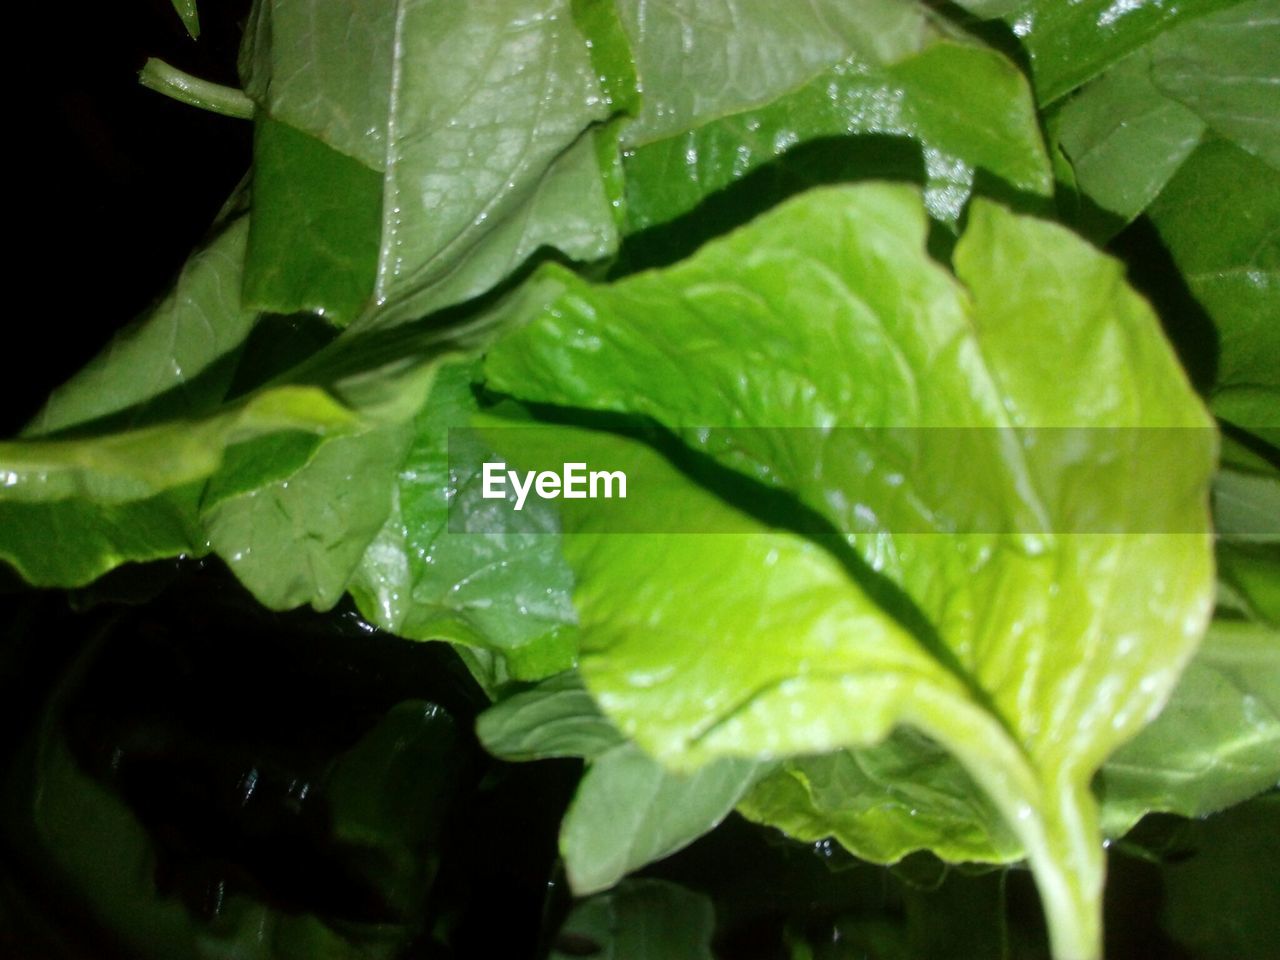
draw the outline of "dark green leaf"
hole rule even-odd
[[[1028,51],[1037,95],[1042,104],[1050,104],[1092,78],[1170,27],[1234,5],[1237,0],[1188,0],[1174,5],[1157,0],[1080,0],[1066,3],[1059,0],[994,0],[959,0],[961,6],[969,7],[982,16],[998,16],[1007,21]]]
[[[973,186],[977,169],[1016,190],[1043,195],[1050,191],[1051,177],[1026,81],[1009,62],[988,49],[943,41],[886,68],[848,60],[818,74],[805,84],[756,109],[719,116],[667,138],[633,143],[626,156],[628,231],[658,224],[686,212],[710,195],[809,140],[859,135],[908,138],[917,145],[915,160],[891,172],[902,178],[927,180],[930,212],[940,219],[955,222]],[[839,175],[847,180],[878,172],[850,145],[842,151],[847,160]]]
[[[244,304],[249,308],[273,313],[316,312],[342,327],[359,314],[373,292],[381,224],[382,179],[376,172],[313,137],[263,115],[256,122],[254,152],[254,199],[244,278]]]
[[[575,960],[584,956],[600,960],[712,960],[711,939],[714,926],[714,913],[710,901],[705,897],[665,881],[642,879],[627,881],[611,892],[594,897],[577,905],[565,921],[552,947],[551,960]]]
[[[1211,140],[1198,147],[1150,209],[1151,216],[1193,293],[1211,317],[1218,333],[1217,374],[1212,396],[1212,407],[1221,418],[1280,446],[1280,304],[1280,171],[1224,140]]]

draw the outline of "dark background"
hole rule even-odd
[[[175,102],[140,85],[136,76],[149,56],[157,56],[196,76],[236,86],[235,55],[250,0],[204,0],[200,5],[202,32],[198,42],[189,37],[169,0],[74,0],[36,6],[29,22],[5,30],[19,66],[10,77],[10,159],[16,170],[8,180],[16,215],[10,221],[9,240],[18,252],[10,262],[9,339],[0,359],[0,436],[11,437],[37,410],[50,390],[74,374],[124,325],[160,297],[250,164],[252,131],[249,122],[217,116]]]

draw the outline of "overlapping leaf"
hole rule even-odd
[[[648,414],[726,463],[792,490],[847,536],[858,560],[765,530],[743,539],[608,533],[586,515],[570,523],[567,553],[576,570],[585,680],[619,728],[673,767],[690,767],[718,755],[773,756],[869,745],[902,721],[921,727],[959,757],[1020,836],[1038,873],[1060,954],[1090,956],[1101,867],[1087,781],[1109,752],[1157,712],[1194,647],[1209,607],[1210,559],[1205,498],[1213,445],[1210,429],[1146,306],[1123,286],[1116,266],[1060,230],[979,205],[957,251],[957,272],[970,294],[925,257],[919,197],[908,189],[868,188],[811,192],[661,274],[644,274],[604,289],[557,274],[563,293],[526,328],[498,345],[485,364],[491,384],[530,399]],[[1187,444],[1176,458],[1114,455],[1095,432],[1081,449],[1055,449],[1034,427],[1183,428]],[[704,518],[729,505],[674,481],[661,499],[663,514]],[[899,448],[868,426],[979,427],[977,447],[959,453],[946,430],[917,430]],[[920,466],[949,459],[982,467],[980,487]],[[1102,517],[1120,525],[1121,533],[1073,535]],[[983,534],[994,510],[1019,534]],[[1086,484],[1062,468],[1082,460],[1097,471]],[[925,515],[952,536],[914,534]],[[906,594],[886,610],[883,577]],[[1157,499],[1133,495],[1148,482],[1163,491]],[[1083,385],[1099,381],[1115,385],[1102,397]],[[903,599],[925,617],[927,628],[900,607]]]

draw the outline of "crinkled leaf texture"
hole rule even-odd
[[[544,280],[560,295],[486,358],[489,385],[531,400],[648,415],[715,459],[795,494],[840,536],[824,542],[756,524],[670,467],[661,494],[630,506],[653,514],[652,530],[749,527],[741,536],[611,532],[603,510],[565,514],[566,554],[575,571],[584,681],[621,731],[672,768],[690,771],[720,756],[775,758],[874,745],[900,725],[918,728],[955,755],[994,803],[1027,852],[1047,909],[1056,955],[1071,960],[1097,956],[1103,860],[1090,779],[1108,755],[1157,714],[1199,641],[1213,601],[1207,492],[1216,437],[1146,304],[1124,284],[1121,267],[1060,228],[977,202],[955,253],[956,277],[928,258],[922,197],[912,188],[870,184],[810,191],[672,267],[600,287],[553,269]],[[1150,457],[1113,439],[1116,429],[1171,428],[1180,438],[1177,456]],[[662,457],[636,446],[631,467],[650,477],[662,476]],[[590,436],[567,439],[562,452],[592,462]],[[1074,427],[1075,445],[1043,442],[1050,427]]]

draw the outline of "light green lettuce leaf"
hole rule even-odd
[[[1213,597],[1206,496],[1215,436],[1147,305],[1124,285],[1120,267],[1060,228],[976,203],[955,255],[960,284],[926,256],[924,206],[911,188],[867,185],[810,192],[712,244],[681,265],[603,287],[547,270],[564,292],[526,327],[499,343],[485,363],[490,385],[527,399],[649,415],[724,463],[794,492],[845,536],[854,556],[765,529],[739,538],[611,532],[591,510],[564,516],[582,634],[581,670],[589,688],[622,731],[673,768],[689,769],[718,756],[787,756],[875,744],[898,724],[914,725],[956,755],[1001,811],[1027,850],[1039,881],[1059,957],[1095,956],[1103,857],[1089,780],[1108,754],[1157,714],[1198,642]],[[653,511],[651,530],[713,528],[729,505],[674,479],[632,511]],[[1126,428],[1178,435],[1163,449],[1118,448],[1108,429],[1079,431],[1076,445],[1047,442],[1045,427]],[[966,463],[971,482],[957,481],[953,464]]]
[[[917,850],[933,850],[948,861],[1009,862],[1023,858],[1023,848],[996,808],[953,757],[935,743],[908,728],[900,728],[876,746],[790,761],[755,787],[738,808],[746,817],[782,828],[788,835],[810,842],[832,837],[864,859],[893,864]]]

